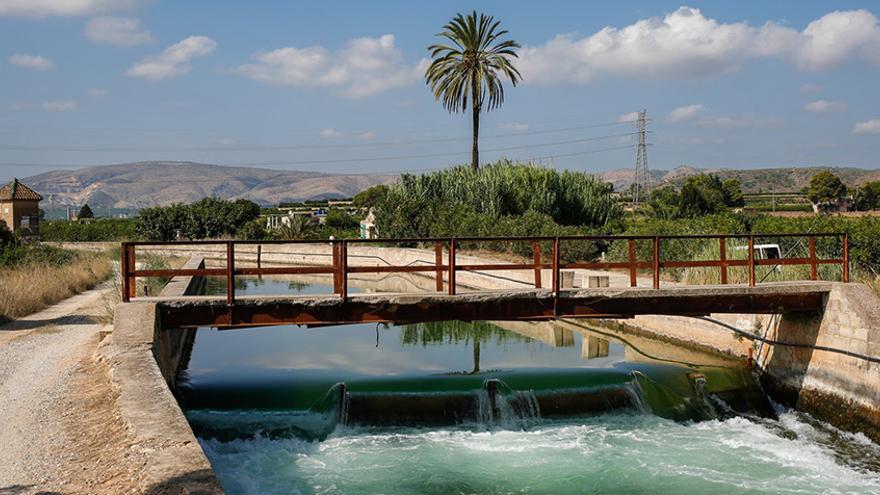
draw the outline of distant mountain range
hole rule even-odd
[[[217,197],[229,199],[246,198],[266,206],[283,202],[350,197],[372,185],[392,183],[397,175],[351,175],[222,166],[189,162],[137,162],[124,164],[91,167],[74,170],[59,170],[23,178],[23,182],[43,195],[47,207],[86,204],[100,208],[140,208],[177,202],[191,202],[206,197]],[[869,180],[880,180],[880,170],[823,167],[744,169],[703,169],[684,166],[670,170],[651,170],[652,185],[680,185],[689,176],[700,173],[713,173],[724,179],[734,177],[740,179],[744,193],[799,191],[807,185],[810,177],[820,170],[832,170],[851,188]],[[632,169],[620,169],[597,174],[602,179],[612,183],[617,191],[625,190],[633,181]]]
[[[807,186],[810,178],[820,170],[829,170],[838,175],[847,186],[854,187],[868,181],[880,180],[880,170],[874,170],[855,168],[822,167],[741,169],[705,169],[683,166],[670,170],[651,170],[652,186],[667,184],[677,186],[681,185],[687,177],[701,173],[715,174],[723,180],[731,177],[739,179],[744,193],[777,192],[797,192]],[[619,169],[598,174],[602,179],[612,183],[617,191],[626,190],[633,181],[633,169]]]
[[[244,198],[265,205],[313,199],[342,198],[349,197],[371,186],[395,181],[396,175],[340,175],[301,171],[290,171],[222,166],[189,162],[138,162],[123,164],[91,167],[74,170],[59,170],[23,178],[23,182],[43,195],[46,206],[82,205],[87,203],[91,206],[105,208],[140,208],[182,202],[191,202],[206,197],[217,197],[229,199]]]

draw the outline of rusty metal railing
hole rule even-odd
[[[721,284],[729,284],[729,268],[746,266],[749,287],[757,286],[756,266],[810,266],[809,280],[818,280],[820,265],[838,265],[842,267],[841,281],[849,283],[849,239],[846,233],[787,234],[740,234],[649,236],[569,236],[547,237],[475,237],[402,239],[284,240],[245,241],[241,240],[212,240],[177,242],[122,242],[122,298],[125,303],[137,296],[137,279],[146,277],[209,276],[225,277],[227,304],[235,305],[235,277],[253,275],[332,275],[333,292],[344,299],[348,298],[349,275],[357,273],[433,273],[436,291],[456,295],[457,273],[462,272],[488,272],[506,270],[528,270],[534,272],[534,287],[543,288],[543,270],[551,269],[551,291],[557,295],[561,289],[561,271],[574,269],[621,270],[628,274],[630,287],[637,287],[639,271],[651,271],[653,289],[659,289],[663,269],[699,268],[718,268]],[[136,248],[157,246],[225,246],[225,266],[221,268],[177,269],[138,269],[136,259]],[[349,245],[388,244],[434,244],[434,261],[426,265],[396,265],[376,266],[350,265]],[[260,254],[264,245],[329,244],[331,248],[331,264],[303,266],[261,266]],[[531,263],[458,263],[458,254],[461,245],[489,242],[531,243]],[[607,261],[603,260],[563,262],[565,245],[579,242],[606,243],[627,242],[626,261]],[[663,260],[662,242],[673,240],[717,240],[719,257],[711,260]],[[809,255],[802,257],[755,259],[755,238],[807,238]],[[840,258],[818,258],[816,239],[833,237],[840,238]],[[257,245],[256,267],[237,267],[235,263],[236,246]],[[745,259],[730,258],[727,253],[727,242],[731,239],[745,240],[748,253]],[[637,252],[637,242],[650,242],[650,257],[640,259]],[[551,258],[548,262],[542,254],[542,244],[552,243]],[[443,261],[445,250],[447,262]]]

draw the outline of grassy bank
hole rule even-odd
[[[15,262],[0,267],[0,322],[34,313],[71,296],[94,287],[111,276],[113,271],[110,258],[102,253],[90,253],[43,247],[32,247],[15,259]]]

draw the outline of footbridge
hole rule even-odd
[[[718,313],[785,313],[821,310],[834,282],[849,282],[849,243],[846,234],[785,234],[673,236],[578,236],[548,237],[314,240],[266,241],[129,242],[122,245],[122,301],[142,300],[154,302],[163,328],[188,328],[204,326],[227,328],[295,324],[314,326],[370,322],[404,323],[443,320],[550,320],[562,318],[627,318],[644,314],[697,316]],[[153,277],[168,278],[191,277],[209,279],[222,295],[150,296],[140,283]],[[236,294],[246,277],[281,279],[329,288],[326,294]],[[200,261],[177,268],[152,268],[141,260],[155,254],[191,257]]]

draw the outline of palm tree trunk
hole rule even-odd
[[[472,168],[473,172],[477,172],[479,168],[479,151],[478,147],[479,125],[479,116],[481,109],[481,105],[479,101],[479,96],[478,92],[479,88],[476,79],[472,79],[472,112],[473,124],[472,161]]]

